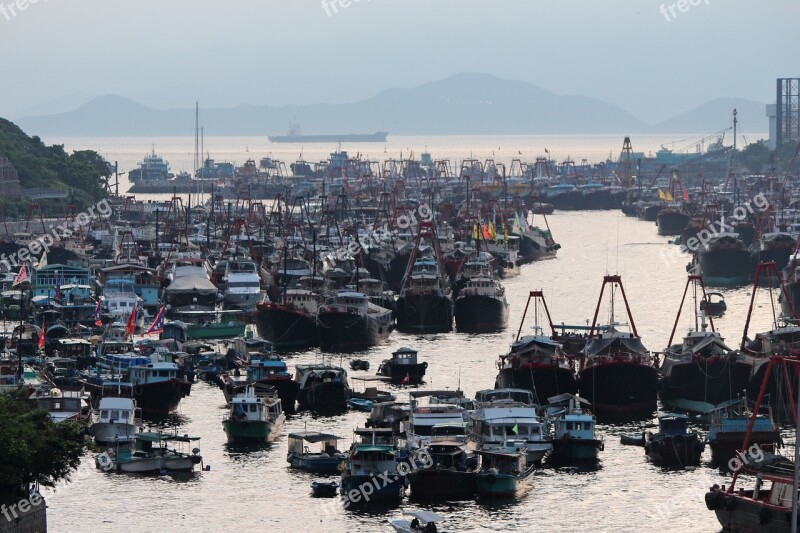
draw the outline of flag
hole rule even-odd
[[[101,302],[102,301],[98,298],[96,306],[94,311],[95,325],[98,326],[102,326],[102,322],[100,316]]]
[[[408,372],[402,381],[403,386],[404,385],[407,385],[410,381],[410,375]]]
[[[686,202],[690,201],[689,200],[689,195],[688,190],[683,190],[683,200]]]
[[[486,239],[490,239],[491,237],[491,233],[490,233],[488,225],[484,224],[483,227],[483,237]]]
[[[512,432],[516,435],[520,434],[519,433],[519,429],[518,424],[515,424],[511,429]]]
[[[478,225],[474,223],[472,237],[475,241],[476,240],[479,238],[479,232]]]
[[[165,306],[161,306],[151,325],[150,326],[145,334],[153,334],[162,333],[163,329]]]
[[[41,269],[47,266],[48,266],[47,256],[47,252],[45,251],[39,261],[37,268]]]
[[[127,338],[133,335],[135,331],[136,325],[137,308],[134,307],[129,318],[126,328],[126,332],[125,337]]]
[[[23,264],[22,267],[13,282],[11,286],[16,286],[24,282],[29,280],[29,274],[27,264]]]
[[[39,336],[38,343],[38,349],[42,351],[45,347],[46,327],[45,321],[43,320],[41,328],[41,332]]]
[[[672,201],[674,200],[673,197],[669,191],[666,191],[665,193],[665,197],[666,201]]]
[[[664,200],[666,199],[665,195],[663,191],[659,189],[658,192],[659,199]]]
[[[61,297],[62,297],[61,284],[62,286],[63,280],[60,274],[56,284],[55,291],[55,296],[53,296],[57,299]]]
[[[490,238],[492,239],[496,239],[497,236],[494,224],[490,222],[489,225],[489,230]]]

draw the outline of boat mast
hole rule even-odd
[[[672,346],[672,343],[677,327],[685,301],[690,283],[694,283],[696,292],[698,282],[702,291],[702,302],[707,304],[708,299],[702,277],[697,275],[689,275],[685,287],[681,302],[674,324],[667,346],[668,347]],[[708,318],[713,333],[715,330],[712,317],[709,314]],[[695,330],[698,330],[697,313],[695,313]]]

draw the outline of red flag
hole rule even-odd
[[[44,320],[43,320],[40,334],[38,340],[38,349],[42,351],[45,347],[46,328],[46,324]]]
[[[410,375],[408,372],[402,381],[403,386],[404,385],[407,385],[410,381]]]
[[[683,190],[683,200],[687,202],[689,201],[689,195],[688,190]]]
[[[137,313],[136,311],[136,307],[134,307],[129,318],[126,329],[126,338],[134,334],[136,326],[136,317]]]

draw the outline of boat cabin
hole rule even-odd
[[[136,385],[155,383],[169,381],[177,378],[178,368],[174,363],[157,362],[153,362],[143,366],[135,366],[130,368],[130,382]]]
[[[341,453],[338,449],[338,443],[342,438],[328,433],[303,431],[288,434],[288,448],[290,455],[292,453],[303,456],[323,455],[330,457]],[[313,445],[320,451],[311,453],[309,444]]]
[[[666,413],[659,416],[659,434],[669,436],[685,435],[689,433],[688,424],[689,419],[686,415],[674,413]]]

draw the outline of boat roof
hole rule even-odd
[[[129,398],[108,397],[104,397],[100,399],[99,408],[102,409],[134,409],[134,401]]]
[[[575,399],[578,403],[582,403],[586,405],[592,404],[586,399],[574,394],[568,393],[564,393],[559,395],[547,398],[548,402],[552,404],[560,403],[567,401],[571,399]]]
[[[320,442],[330,440],[340,440],[341,437],[331,434],[319,432],[307,431],[299,432],[291,433],[287,436],[291,439],[300,439],[312,443]]]
[[[390,445],[374,445],[371,444],[367,445],[357,445],[354,454],[373,452],[377,452],[390,454],[394,454],[394,446]]]

